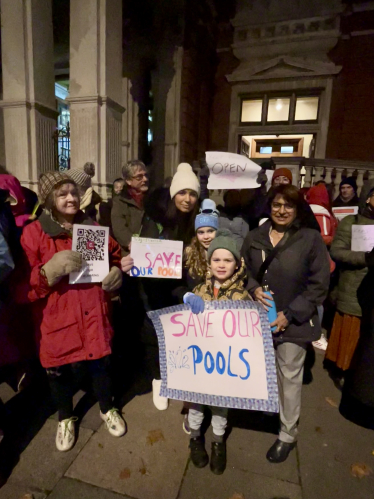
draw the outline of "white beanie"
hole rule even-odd
[[[180,191],[186,189],[190,189],[196,192],[199,197],[200,193],[200,185],[199,181],[197,177],[194,173],[190,164],[186,163],[180,163],[177,168],[177,172],[175,173],[171,183],[170,190],[170,195],[172,199]]]

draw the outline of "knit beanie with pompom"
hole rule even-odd
[[[85,190],[85,191],[92,186],[92,178],[95,174],[95,167],[94,163],[86,162],[82,169],[80,168],[72,169],[67,171],[67,174],[74,180],[77,185]]]
[[[207,252],[207,259],[210,264],[210,262],[213,254],[215,250],[220,249],[225,249],[232,253],[235,258],[237,262],[240,262],[241,258],[239,249],[236,242],[233,237],[233,233],[228,229],[220,229],[216,231],[216,235],[212,242],[211,242]]]
[[[175,173],[171,183],[170,190],[170,195],[172,199],[180,191],[186,189],[190,189],[196,192],[199,197],[200,193],[200,185],[199,181],[197,177],[194,173],[190,164],[186,163],[180,163],[177,168],[177,172]]]

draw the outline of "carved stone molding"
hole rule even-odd
[[[282,55],[263,62],[259,62],[251,65],[245,64],[240,65],[232,74],[227,76],[228,82],[240,82],[256,80],[260,80],[278,78],[283,78],[326,76],[337,74],[341,71],[342,67],[338,66],[331,62],[322,62],[298,57],[294,57],[286,55]]]

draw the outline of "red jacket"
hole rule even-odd
[[[337,225],[337,221],[331,210],[331,205],[327,189],[324,184],[319,184],[316,186],[311,187],[306,195],[306,199],[312,210],[320,226],[321,234],[326,245],[330,246],[336,231]]]
[[[80,361],[98,359],[111,354],[111,343],[113,332],[110,322],[110,295],[103,291],[100,283],[70,285],[66,276],[57,284],[50,289],[45,278],[40,273],[41,267],[51,259],[56,252],[72,249],[72,240],[70,235],[47,215],[43,213],[39,220],[25,227],[22,235],[21,242],[26,254],[29,266],[30,276],[30,288],[28,294],[28,299],[34,303],[34,317],[36,321],[36,329],[40,342],[39,349],[40,361],[45,368],[58,366]],[[109,253],[110,267],[115,266],[120,267],[120,246],[110,237],[109,244]],[[78,222],[93,225],[93,222],[82,219]]]

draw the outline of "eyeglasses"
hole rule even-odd
[[[291,204],[285,203],[286,204],[275,202],[272,203],[272,209],[275,211],[279,211],[283,206],[286,212],[291,212],[295,210],[295,206]]]
[[[148,173],[142,173],[144,174],[139,174],[135,176],[132,177],[132,179],[139,181],[140,181],[144,178],[148,178]]]

